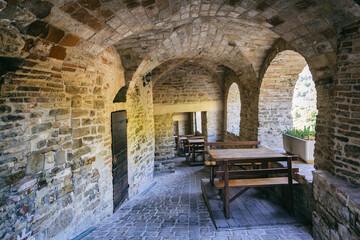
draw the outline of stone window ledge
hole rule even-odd
[[[316,185],[320,188],[336,196],[337,201],[341,202],[345,206],[351,209],[356,209],[356,212],[360,213],[360,186],[352,184],[341,178],[334,176],[328,172],[323,170],[315,170],[313,173],[314,177],[314,181]],[[315,196],[318,194],[314,194]]]

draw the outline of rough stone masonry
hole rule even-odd
[[[295,61],[293,66],[309,65],[317,91],[317,110],[314,186],[315,210],[313,215],[314,237],[318,239],[357,239],[360,235],[359,205],[360,133],[359,87],[360,83],[359,63],[360,5],[359,0],[206,0],[122,0],[71,0],[67,1],[45,0],[0,0],[0,239],[14,239],[31,236],[37,239],[65,239],[73,237],[113,212],[111,112],[122,110],[127,112],[129,198],[145,190],[153,178],[156,154],[171,146],[167,141],[172,125],[164,120],[164,114],[184,112],[201,112],[207,124],[206,134],[209,140],[223,140],[229,137],[242,140],[257,140],[269,130],[258,128],[272,126],[267,104],[276,99],[273,94],[264,102],[263,93],[272,93],[275,85],[286,92],[284,106],[288,106],[292,80],[297,71],[285,75],[284,68],[301,54],[302,63]],[[226,107],[228,92],[234,82],[238,85],[241,103],[240,135],[226,133]],[[153,79],[149,85],[143,86],[142,77],[149,72],[153,72]],[[285,109],[273,103],[273,113],[288,114]],[[122,101],[113,101],[118,92]],[[176,86],[187,90],[187,93],[176,90]],[[167,90],[172,96],[166,99]],[[279,58],[292,60],[281,62]]]

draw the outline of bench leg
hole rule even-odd
[[[215,176],[214,170],[215,166],[211,165],[210,166],[210,181],[213,186],[214,186],[214,174]]]

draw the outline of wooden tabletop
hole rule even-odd
[[[204,139],[189,139],[189,141],[187,141],[191,144],[202,143],[204,143]]]
[[[270,158],[275,158],[284,157],[284,155],[275,151],[265,148],[251,148],[246,149],[216,149],[208,150],[209,154],[211,155],[212,159],[217,160],[232,159],[236,160],[247,159]]]

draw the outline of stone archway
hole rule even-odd
[[[262,76],[262,69],[267,69],[266,56],[280,52],[275,42],[282,38],[307,59],[312,69],[318,95],[318,118],[315,166],[319,169],[326,170],[359,185],[357,169],[359,160],[358,98],[354,91],[358,88],[357,55],[359,4],[355,0],[303,1],[280,0],[276,1],[177,1],[167,0],[145,1],[92,0],[76,1],[0,1],[0,36],[4,41],[0,42],[0,55],[6,62],[8,57],[19,58],[9,64],[12,71],[1,79],[0,117],[2,122],[0,131],[3,141],[0,145],[1,158],[6,160],[0,182],[2,199],[21,199],[21,201],[7,206],[3,214],[6,226],[0,230],[0,238],[5,235],[15,239],[23,231],[32,231],[36,238],[45,239],[56,235],[60,238],[71,238],[106,215],[111,207],[111,187],[110,120],[110,111],[127,110],[129,114],[129,178],[131,195],[141,192],[152,179],[154,160],[154,119],[151,87],[143,87],[141,80],[143,75],[165,61],[178,57],[201,60],[217,65],[221,64],[231,68],[238,79],[244,109],[241,124],[243,139],[256,138],[257,129],[258,91]],[[112,103],[115,93],[124,85],[128,89],[126,103]],[[109,46],[115,46],[120,56],[109,52]],[[314,185],[320,187],[326,185],[330,178],[326,177],[325,184],[319,184],[317,178]],[[325,200],[322,209],[330,209],[330,215],[334,213]],[[58,222],[64,218],[70,220],[58,227]],[[349,226],[347,218],[339,226]],[[73,197],[86,191],[86,197]],[[333,232],[332,225],[326,232]],[[320,218],[327,215],[319,212]],[[52,181],[60,184],[46,184]],[[43,206],[46,201],[52,205]],[[21,212],[27,215],[18,216]]]
[[[193,62],[186,61],[184,62],[180,59],[174,59],[179,61],[170,60],[160,65],[153,70],[154,76],[153,92],[154,114],[155,136],[155,171],[160,172],[169,172],[174,171],[174,163],[173,158],[175,157],[173,131],[173,123],[174,119],[181,120],[182,124],[186,123],[192,127],[190,122],[197,123],[196,129],[200,132],[202,128],[206,131],[202,133],[211,141],[220,140],[223,125],[222,118],[223,113],[222,104],[222,91],[218,75],[212,71],[209,67],[205,67],[197,61]],[[196,121],[190,121],[189,116],[194,119],[196,114]]]
[[[298,76],[306,65],[306,60],[299,54],[291,50],[286,50],[277,54],[270,64],[263,78],[260,90],[259,105],[259,133],[258,138],[262,145],[273,148],[282,148],[282,136],[278,132],[278,130],[285,130],[293,127],[292,114],[291,115],[293,93]]]

